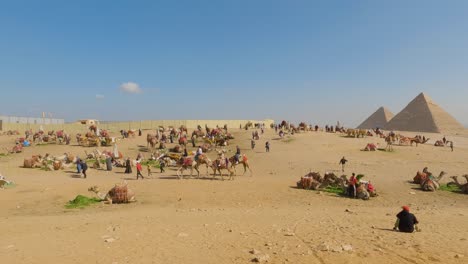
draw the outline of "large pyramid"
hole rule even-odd
[[[370,116],[362,123],[356,128],[361,129],[368,129],[383,128],[389,121],[389,120],[393,118],[394,114],[392,113],[387,109],[383,107],[380,107],[379,109]]]
[[[408,131],[421,132],[432,132],[436,133],[456,131],[463,130],[464,128],[460,123],[444,110],[432,101],[428,96],[423,93],[421,93],[414,99],[400,112],[388,122],[384,128],[387,130]]]

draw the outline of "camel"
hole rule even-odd
[[[399,145],[410,145],[411,143],[411,139],[408,137],[401,137],[399,141]]]
[[[442,140],[437,140],[434,144],[434,146],[440,147],[444,147],[445,145]]]
[[[222,179],[223,180],[224,180],[224,176],[223,175],[222,170],[227,170],[229,174],[229,180],[235,179],[233,177],[234,173],[235,172],[230,169],[229,164],[228,166],[225,162],[219,159],[217,160],[211,164],[211,166],[213,170],[213,180],[216,175],[216,171],[218,171],[219,172]]]
[[[147,134],[147,149],[150,145],[152,150],[153,149],[155,148],[157,143],[158,143],[158,140],[156,136],[157,135]]]
[[[93,192],[98,196],[101,201],[105,201],[105,203],[113,204],[114,203],[125,203],[132,202],[136,201],[134,192],[130,189],[127,188],[127,183],[125,182],[119,185],[117,184],[105,194],[101,194],[99,187],[95,186],[88,188],[88,191]]]
[[[376,144],[370,143],[369,142],[363,150],[364,151],[376,151],[377,147]]]
[[[198,172],[199,170],[200,165],[204,164],[206,165],[207,173],[206,175],[208,176],[208,168],[212,166],[212,162],[209,158],[209,157],[203,154],[199,156],[198,155],[197,163],[195,165]]]
[[[437,178],[436,178],[431,175],[428,176],[425,180],[421,182],[421,188],[425,191],[432,191],[432,192],[438,189],[439,189],[440,185],[439,182],[442,177],[446,174],[443,170]]]
[[[183,137],[179,138],[179,144],[184,146],[185,148],[186,146],[188,141],[186,137]]]
[[[428,167],[424,168],[422,172],[420,172],[418,171],[416,175],[413,179],[413,183],[418,184],[422,184],[427,178],[432,177],[432,173],[428,171],[427,172],[427,168]],[[438,177],[439,179],[442,178],[445,173],[444,171],[441,171]]]
[[[192,138],[193,137],[195,136],[196,138],[203,137],[206,135],[202,132],[204,131],[198,130],[194,130],[192,134]]]
[[[198,169],[197,162],[191,157],[183,157],[178,160],[177,164],[179,167],[179,169],[177,171],[177,175],[179,179],[183,179],[183,174],[184,170],[190,169],[190,177],[194,176],[193,175],[193,170],[194,168],[197,172],[197,178],[199,178],[200,174],[199,170]]]
[[[233,156],[229,158],[229,162],[231,163],[231,168],[235,169],[234,170],[234,172],[237,176],[236,171],[236,166],[242,164],[244,169],[244,173],[243,174],[244,176],[247,170],[248,169],[250,173],[250,176],[253,176],[253,173],[250,167],[248,159],[246,155],[244,153],[240,158],[239,156],[239,161],[236,165],[235,156]]]
[[[367,200],[369,200],[370,196],[369,191],[368,193],[366,184],[362,183],[356,187],[356,197],[360,199]]]
[[[24,159],[23,166],[23,168],[36,168],[41,167],[42,160],[43,160],[41,155],[33,155],[32,158],[26,159]]]
[[[130,136],[134,138],[136,135],[136,130],[132,129],[127,131],[128,137],[130,137]]]
[[[466,181],[466,183],[462,184],[458,181],[458,177],[456,176],[451,176],[451,177],[453,180],[454,181],[447,184],[448,185],[453,184],[459,187],[462,193],[468,194],[468,174],[466,174],[462,176],[465,177]]]
[[[182,153],[184,148],[180,145],[175,145],[174,147],[169,149],[169,151],[176,153]]]
[[[410,138],[410,144],[412,147],[413,143],[416,143],[416,146],[418,146],[418,144],[425,144],[428,140],[429,142],[430,138],[426,138],[424,141],[423,139],[419,137],[414,137],[416,138]]]
[[[299,188],[315,190],[320,190],[325,188],[329,186],[340,186],[342,182],[342,179],[339,179],[335,174],[328,172],[327,171],[323,177],[317,172],[311,172],[306,175],[302,177],[301,177],[300,181],[297,182],[297,187]],[[346,181],[346,177],[345,175],[345,179]],[[346,188],[345,186],[344,191]]]
[[[361,137],[364,138],[367,134],[367,130],[363,129],[348,129],[346,132],[347,136],[349,137],[353,137],[357,138]]]

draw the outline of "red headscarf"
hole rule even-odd
[[[405,206],[407,205],[403,206],[402,205],[402,209],[408,212],[410,211],[410,210],[409,206]]]

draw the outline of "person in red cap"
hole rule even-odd
[[[411,233],[415,231],[413,230],[419,231],[417,224],[419,223],[417,219],[414,214],[410,213],[410,209],[409,207],[405,205],[406,206],[402,206],[402,211],[397,214],[397,220],[393,229],[393,230],[402,232]]]

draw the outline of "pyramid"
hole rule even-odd
[[[436,133],[457,131],[465,129],[462,125],[448,113],[432,101],[428,96],[421,92],[417,97],[410,102],[405,108],[389,121],[384,128],[387,130],[422,132],[432,132]]]
[[[379,109],[370,116],[356,128],[361,129],[368,129],[383,128],[389,121],[395,115],[392,113],[387,109],[383,107],[380,107]]]

